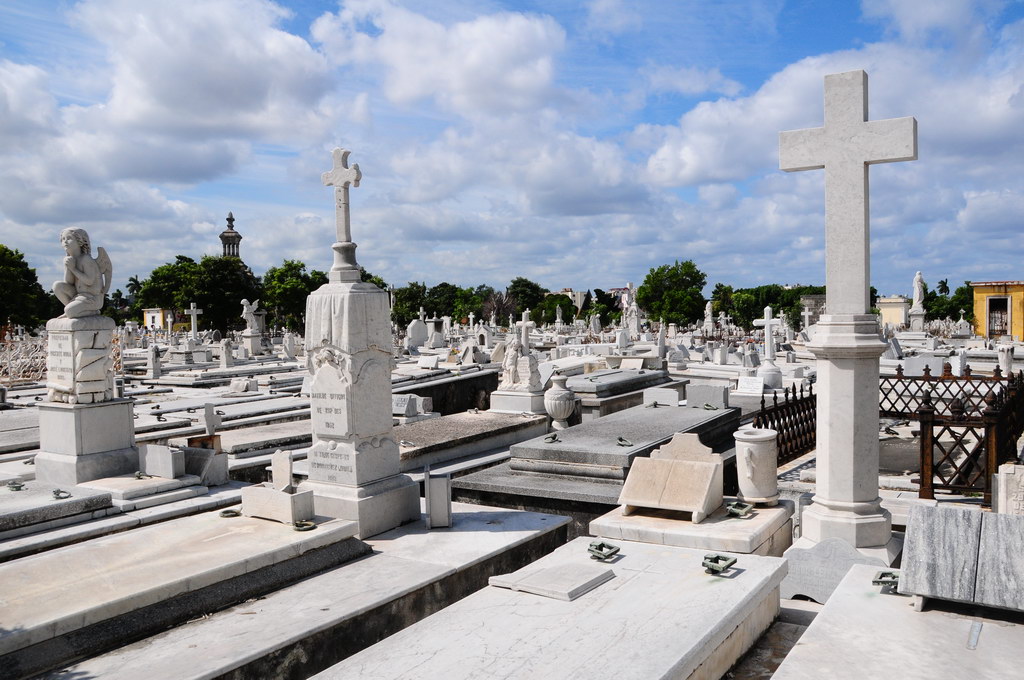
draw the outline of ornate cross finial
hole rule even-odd
[[[349,186],[358,187],[361,176],[358,164],[348,167],[348,158],[351,151],[335,147],[332,153],[333,166],[330,171],[322,173],[322,181],[324,185],[334,187],[336,206],[336,230],[337,242],[333,245],[335,255],[331,280],[353,279],[351,273],[359,271],[355,258],[355,245],[351,239],[349,196]],[[350,272],[345,277],[340,276],[343,271]]]

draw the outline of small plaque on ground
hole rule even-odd
[[[508,574],[489,577],[489,585],[530,593],[560,600],[571,601],[613,578],[615,574],[611,568],[596,564],[590,565],[564,564],[545,568],[522,570]]]

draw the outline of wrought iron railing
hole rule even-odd
[[[30,338],[22,340],[17,340],[0,343],[0,383],[9,387],[16,384],[36,382],[42,379],[46,373],[46,361],[47,351],[46,340],[42,338]]]
[[[951,364],[945,362],[941,376],[932,376],[930,367],[924,367],[922,376],[909,377],[904,375],[902,365],[897,366],[896,376],[884,376],[880,378],[879,416],[916,420],[926,394],[930,396],[930,404],[938,415],[951,415],[953,401],[969,416],[979,417],[984,409],[988,397],[1002,392],[1007,382],[997,366],[991,377],[972,374],[970,367],[965,367],[962,376],[953,375]]]
[[[1004,381],[1002,390],[988,393],[980,414],[972,414],[959,398],[953,397],[948,404],[948,413],[940,413],[927,390],[923,395],[917,415],[920,424],[920,445],[921,469],[919,498],[934,499],[934,491],[941,490],[966,494],[981,493],[983,506],[990,506],[992,497],[992,477],[999,465],[1017,460],[1017,443],[1024,429],[1024,373],[1019,373]]]
[[[806,392],[801,385],[798,395],[796,387],[784,390],[783,400],[780,401],[777,393],[772,394],[772,403],[768,405],[762,394],[760,411],[754,416],[753,427],[778,431],[778,465],[785,464],[814,449],[816,445],[816,397],[811,386]]]

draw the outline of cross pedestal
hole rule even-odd
[[[877,321],[869,312],[870,261],[869,244],[868,164],[917,159],[917,127],[912,117],[876,121],[867,121],[867,75],[861,70],[825,76],[824,127],[780,133],[780,169],[787,171],[825,169],[826,311],[818,321],[818,331],[807,347],[816,357],[819,390],[817,400],[817,478],[815,500],[802,514],[802,539],[789,550],[806,550],[827,539],[836,538],[861,551],[867,560],[880,560],[890,565],[900,549],[892,537],[890,513],[882,508],[878,494],[878,360],[887,345],[879,340]]]
[[[771,306],[765,306],[764,311],[764,318],[755,320],[753,325],[764,328],[765,336],[765,362],[758,367],[757,375],[764,380],[764,387],[772,389],[782,389],[783,385],[782,371],[775,365],[776,351],[774,337],[774,331],[780,324],[780,320],[773,317]]]

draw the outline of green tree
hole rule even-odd
[[[964,310],[964,319],[973,323],[974,321],[974,312],[973,314],[974,300],[973,289],[969,281],[965,281],[963,285],[959,286],[950,296],[947,308],[953,321],[958,321],[960,317],[960,309]]]
[[[216,328],[223,333],[232,328],[242,328],[244,324],[240,316],[240,303],[243,298],[252,302],[260,299],[263,291],[260,281],[238,257],[220,257],[206,256],[198,263],[186,256],[179,255],[174,262],[157,267],[142,284],[135,307],[139,309],[156,307],[174,310],[178,315],[193,302],[205,310],[200,322],[201,326]]]
[[[308,295],[328,281],[326,274],[317,270],[307,273],[305,264],[299,261],[285,259],[281,266],[268,269],[263,278],[263,291],[260,305],[268,311],[268,323],[281,326],[294,331],[303,331],[305,306]]]
[[[0,299],[0,339],[3,339],[3,327],[9,324],[23,325],[31,330],[50,317],[50,300],[40,284],[35,269],[30,267],[21,252],[0,244],[0,288],[4,292]]]
[[[732,295],[733,307],[731,314],[735,325],[748,329],[753,327],[753,319],[761,317],[764,308],[759,308],[757,299],[752,293],[742,290],[738,290]]]
[[[427,288],[424,283],[410,282],[406,286],[395,289],[393,294],[392,311],[392,318],[395,324],[404,327],[415,318],[418,318],[420,308],[425,307]]]
[[[938,283],[936,289],[939,295],[948,297],[950,293],[950,289],[948,283],[948,279],[941,279]]]
[[[505,294],[515,300],[515,315],[517,318],[527,309],[532,309],[539,305],[549,291],[538,284],[523,277],[517,277],[510,282]]]
[[[605,292],[604,290],[595,288],[593,291],[593,300],[590,309],[590,314],[598,314],[602,327],[607,326],[617,321],[621,318],[621,310],[618,305],[618,299],[613,295]]]
[[[698,269],[691,259],[681,262],[677,261],[671,265],[664,265],[650,270],[641,286],[637,289],[636,298],[638,305],[653,319],[663,319],[665,323],[686,324],[702,318],[705,302],[702,291],[706,283],[706,275]]]
[[[717,313],[723,311],[730,315],[733,309],[733,295],[734,291],[732,286],[722,283],[717,283],[712,292],[713,311]]]
[[[556,308],[560,306],[562,310],[562,315],[563,323],[571,323],[574,316],[574,312],[575,308],[570,297],[563,294],[552,294],[544,297],[541,301],[531,312],[531,320],[538,324],[555,324],[557,312]]]
[[[481,319],[484,299],[479,296],[476,288],[468,287],[463,288],[459,288],[456,293],[452,316],[458,322],[468,322],[469,314],[473,313],[475,320]]]
[[[446,282],[442,282],[426,290],[426,311],[438,318],[446,315],[450,315],[454,316],[460,288],[453,284]]]

